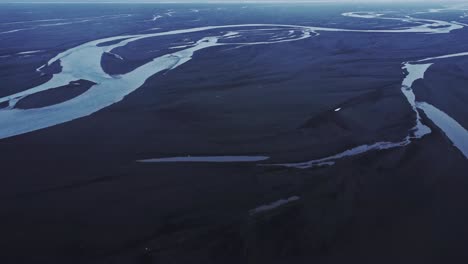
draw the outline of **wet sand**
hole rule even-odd
[[[27,96],[18,102],[15,106],[15,108],[22,109],[31,109],[38,108],[64,102],[81,94],[85,92],[96,83],[84,80],[79,80],[77,81],[71,82],[67,85],[58,87],[53,89],[41,92],[31,95]]]

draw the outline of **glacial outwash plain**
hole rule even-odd
[[[461,263],[468,262],[468,38],[468,5],[421,3],[408,4],[280,3],[212,3],[208,4],[168,3],[82,3],[0,4],[0,264],[35,263],[143,263],[272,263]]]

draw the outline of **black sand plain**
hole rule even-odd
[[[0,141],[0,153],[2,182],[0,186],[0,254],[2,263],[344,263],[445,263],[468,259],[465,247],[468,241],[468,193],[468,162],[439,129],[423,115],[423,122],[432,128],[433,133],[405,147],[369,153],[339,160],[335,165],[303,170],[260,166],[255,163],[209,164],[143,164],[135,161],[148,158],[194,155],[264,155],[272,157],[267,163],[305,161],[332,155],[356,146],[381,141],[400,141],[414,125],[415,115],[400,90],[403,75],[401,62],[461,50],[465,32],[463,28],[464,34],[435,35],[342,33],[323,33],[318,37],[296,42],[236,49],[217,47],[197,52],[192,60],[176,69],[151,77],[143,86],[120,102],[87,117],[49,128]],[[467,127],[465,63],[461,59],[446,61],[431,68],[428,78],[417,83],[416,96],[441,108]],[[297,195],[299,200],[265,213],[251,215],[248,211],[258,206]],[[121,49],[119,54],[136,65],[145,61],[144,57],[132,56],[132,50]],[[103,66],[110,71],[127,71],[127,68],[112,69],[112,58],[103,58]],[[21,84],[25,87],[49,76],[36,76]],[[32,98],[24,107],[34,106],[40,98]],[[51,96],[60,101],[64,95],[58,92]],[[87,88],[85,84],[76,88],[78,93]],[[21,66],[33,69],[37,62]],[[5,78],[10,84],[16,80]]]

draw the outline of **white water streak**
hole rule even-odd
[[[104,52],[112,56],[117,59],[122,60],[124,60],[123,57],[118,54],[111,52]]]
[[[4,25],[21,24],[27,24],[23,26],[28,26],[30,27],[16,29],[0,32],[0,35],[13,33],[28,30],[34,30],[43,27],[50,27],[67,25],[97,21],[101,19],[112,19],[132,16],[132,14],[122,14],[120,15],[109,15],[93,17],[81,18],[59,19],[34,20],[30,21],[23,21],[7,23],[0,24],[0,26]],[[60,22],[45,24],[31,25],[27,25],[32,23],[41,22],[50,22],[52,21],[66,21],[64,22]]]
[[[201,163],[207,163],[205,162],[214,163],[225,163],[248,162],[253,162],[264,161],[270,158],[266,156],[186,156],[184,157],[178,157],[158,158],[150,159],[138,160],[138,162],[145,163],[178,163],[182,162]]]
[[[282,199],[274,202],[270,204],[262,205],[256,208],[249,211],[249,214],[252,215],[265,212],[270,211],[285,205],[299,200],[301,198],[297,196],[293,196],[287,199]]]
[[[43,52],[43,50],[35,50],[31,51],[27,51],[16,53],[16,55],[28,55],[38,53]]]
[[[153,15],[152,21],[156,21],[161,18],[163,17],[159,15]]]

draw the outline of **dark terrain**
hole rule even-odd
[[[176,69],[153,76],[141,87],[121,101],[90,116],[38,131],[0,140],[0,263],[344,263],[449,263],[468,260],[465,246],[468,242],[468,161],[452,144],[443,132],[423,115],[423,121],[433,132],[405,147],[372,152],[339,160],[335,165],[302,170],[251,163],[168,163],[142,164],[136,160],[158,157],[228,155],[264,155],[272,157],[266,163],[298,162],[326,157],[363,144],[402,140],[414,125],[415,115],[400,89],[404,74],[401,68],[403,62],[438,55],[466,51],[466,28],[449,34],[381,34],[324,32],[319,36],[295,42],[237,48],[215,47],[197,52],[192,60]],[[339,16],[344,11],[355,11],[353,6],[336,7],[323,5],[286,9],[279,6],[253,5],[241,12],[241,6],[231,5],[224,11],[211,6],[157,5],[151,10],[143,5],[115,6],[109,10],[103,5],[93,10],[86,4],[72,11],[61,5],[45,10],[33,5],[30,9],[41,14],[35,19],[43,19],[59,11],[65,16],[86,16],[131,13],[140,15],[115,21],[102,21],[51,30],[45,28],[16,35],[0,35],[0,54],[14,54],[23,50],[46,50],[38,56],[0,60],[0,97],[43,83],[52,75],[42,76],[34,70],[63,50],[93,39],[142,31],[151,27],[161,27],[162,31],[199,26],[241,23],[283,23],[308,24],[359,28],[372,25]],[[437,106],[468,128],[466,80],[467,76],[466,57],[446,60],[430,69],[427,78],[416,82],[415,95]],[[34,108],[63,101],[87,91],[94,83],[82,82],[34,96],[16,106],[21,109]],[[116,50],[131,63],[120,66],[111,55],[102,59],[103,68],[114,74],[125,72],[147,60],[146,53],[136,54],[136,44]],[[172,23],[163,19],[151,26],[143,19],[151,19],[154,10],[174,9],[182,15]],[[259,206],[293,196],[301,199],[269,211],[253,215],[249,211]],[[163,43],[177,41],[168,37],[159,43],[141,42],[138,50],[163,49]],[[181,11],[190,8],[207,9],[199,22],[189,22],[195,18]],[[0,14],[25,11],[28,7],[9,5]],[[371,20],[379,27],[390,27],[399,24]],[[371,11],[389,6],[363,6]],[[25,37],[34,40],[24,44]]]

